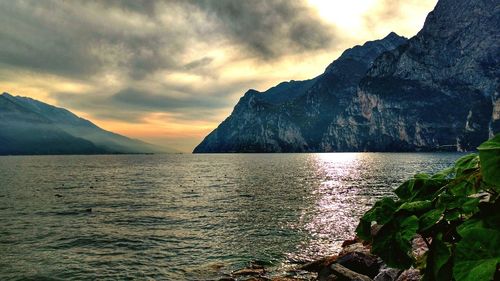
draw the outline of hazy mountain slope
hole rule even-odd
[[[323,133],[327,128],[333,118],[339,114],[355,93],[359,82],[371,65],[374,59],[383,52],[393,49],[404,43],[406,39],[392,33],[383,39],[365,43],[363,46],[356,46],[347,50],[336,60],[330,64],[322,75],[310,80],[284,82],[262,93],[250,89],[240,100],[229,117],[215,130],[210,134],[195,148],[194,152],[290,152],[313,151],[319,150],[318,146],[321,142]]]
[[[127,138],[101,129],[89,121],[75,115],[67,110],[49,105],[30,98],[12,96],[4,92],[0,97],[0,154],[84,154],[107,153],[148,153],[161,152],[165,150],[140,141]]]
[[[337,60],[305,91],[298,95],[294,94],[292,87],[289,91],[290,100],[275,105],[257,98],[266,94],[249,91],[236,106],[232,114],[197,147],[193,152],[285,152],[308,151],[405,151],[470,150],[495,133],[500,131],[499,73],[500,57],[500,2],[492,0],[440,0],[434,10],[428,16],[422,30],[405,43],[393,41],[397,36],[392,34],[382,40],[371,42],[348,50]]]

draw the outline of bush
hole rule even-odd
[[[390,198],[383,198],[364,214],[356,230],[358,237],[372,243],[372,252],[382,258],[389,266],[404,269],[414,266],[423,270],[423,280],[454,280],[461,281],[492,280],[497,277],[500,263],[500,208],[499,204],[500,182],[500,133],[478,147],[479,154],[469,154],[457,160],[454,166],[432,175],[418,174],[398,187],[395,192],[398,197],[397,202]],[[411,243],[416,234],[421,234],[429,248],[422,260],[416,261],[411,252]],[[375,235],[371,236],[371,228],[374,222],[382,226]]]

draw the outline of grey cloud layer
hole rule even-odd
[[[316,14],[302,1],[279,0],[273,1],[260,0],[248,1],[218,0],[209,0],[205,1],[193,1],[192,3],[209,12],[212,16],[220,21],[222,30],[237,42],[244,44],[252,53],[266,59],[273,58],[289,52],[297,52],[320,49],[329,47],[334,37],[331,26],[327,26],[319,20]]]
[[[170,111],[176,108],[220,108],[228,106],[222,96],[233,94],[230,90],[243,90],[223,85],[218,89],[209,89],[196,93],[186,93],[192,95],[191,99],[177,100],[160,92],[146,89],[134,91],[136,84],[158,71],[186,73],[213,77],[217,68],[211,69],[215,59],[208,56],[192,57],[188,54],[196,53],[197,49],[223,44],[233,50],[236,59],[251,58],[258,60],[272,61],[286,55],[329,48],[334,40],[333,28],[324,24],[310,7],[302,1],[266,0],[242,1],[211,0],[203,1],[178,1],[116,0],[104,1],[20,0],[16,1],[0,1],[0,63],[3,69],[17,68],[56,75],[92,83],[93,79],[107,73],[119,75],[125,82],[121,90],[115,93],[89,93],[89,102],[80,104],[78,109],[91,113],[95,108],[90,101],[97,100],[96,96],[108,95],[106,99],[100,98],[101,106],[115,107],[116,103],[126,104],[138,111]],[[172,87],[165,85],[165,93]],[[154,92],[154,98],[148,93]]]

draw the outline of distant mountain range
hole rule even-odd
[[[82,154],[149,153],[171,152],[171,150],[154,146],[141,141],[128,138],[102,129],[86,119],[81,118],[65,109],[56,107],[27,97],[13,96],[4,92],[0,97],[0,155],[22,155],[55,154]]]
[[[473,150],[483,141],[500,131],[499,71],[500,61],[500,3],[494,0],[440,0],[433,11],[428,15],[423,28],[418,34],[409,40],[392,33],[383,39],[369,42],[347,50],[336,60],[328,66],[323,74],[311,80],[284,82],[264,92],[249,90],[240,100],[229,117],[213,131],[194,149],[194,153],[229,152],[313,152],[336,151],[426,151],[447,150],[456,151]]]

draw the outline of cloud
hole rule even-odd
[[[203,58],[192,61],[184,65],[184,69],[189,70],[195,69],[206,66],[213,62],[214,59],[211,57],[203,57]]]
[[[437,0],[407,0],[403,1],[397,0],[378,0],[376,6],[363,16],[364,28],[370,32],[376,34],[383,30],[386,34],[388,30],[393,31],[401,35],[409,36],[413,36],[423,25],[426,15],[430,12],[437,2]]]
[[[349,31],[339,32],[331,21],[325,21],[307,0],[254,0],[250,1],[228,0],[161,0],[157,1],[141,0],[75,0],[71,1],[51,0],[21,0],[17,1],[0,1],[0,83],[6,88],[1,90],[44,100],[83,114],[93,120],[138,124],[153,114],[167,114],[171,120],[205,120],[213,122],[214,127],[229,113],[240,96],[249,88],[264,90],[283,80],[311,78],[318,74],[344,49],[373,38],[357,38],[353,40]],[[387,10],[406,11],[406,7],[393,0],[381,0],[389,6],[375,10],[373,16],[366,15],[366,26],[376,26],[381,18],[393,22],[401,18],[397,13],[391,14]],[[413,9],[418,0],[409,0]],[[337,1],[333,6],[344,2]]]
[[[153,72],[164,69],[175,70],[190,70],[193,65],[185,61],[186,54],[206,44],[217,44],[217,40],[232,45],[240,51],[239,56],[257,55],[257,58],[274,59],[290,53],[328,48],[333,38],[333,33],[316,16],[313,10],[300,1],[161,1],[47,1],[4,1],[0,3],[0,60],[3,64],[66,76],[81,78],[113,70],[138,81]],[[203,58],[202,63],[210,63],[209,58]]]
[[[192,3],[200,7],[217,20],[223,32],[236,42],[247,48],[253,54],[264,59],[272,59],[291,52],[295,53],[313,50],[326,49],[330,47],[335,37],[332,26],[328,26],[320,20],[316,12],[303,1],[289,1],[285,0],[269,1],[264,0],[246,1],[218,0],[209,0],[205,1],[193,1]]]

